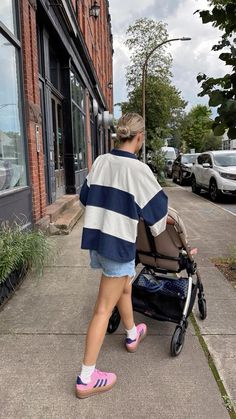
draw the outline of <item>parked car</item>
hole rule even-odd
[[[177,156],[176,157],[176,152],[174,148],[172,147],[162,147],[161,150],[164,154],[165,162],[164,172],[167,177],[171,177],[172,175],[172,167],[173,163]]]
[[[175,160],[172,166],[172,176],[173,182],[175,182],[179,181],[180,185],[187,184],[191,184],[192,174],[192,167],[196,160],[198,155],[199,157],[199,153],[194,153],[192,154],[180,154]]]
[[[236,195],[236,151],[232,150],[223,150],[219,151],[213,151],[201,153],[198,157],[196,162],[193,166],[192,171],[192,192],[199,194],[202,189],[209,191],[210,199],[214,202],[224,195]]]

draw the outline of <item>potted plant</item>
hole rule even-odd
[[[44,266],[47,261],[52,250],[52,242],[45,234],[40,231],[32,230],[23,230],[21,226],[17,224],[10,225],[8,224],[2,224],[0,228],[0,306],[5,302],[15,290],[15,289],[22,281],[27,271],[31,269],[35,270],[38,273],[42,272]]]

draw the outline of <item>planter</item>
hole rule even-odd
[[[27,271],[26,265],[12,272],[4,282],[0,283],[0,308],[4,307],[3,306],[14,293],[23,281],[24,278]]]

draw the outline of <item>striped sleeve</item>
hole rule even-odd
[[[148,169],[150,170],[146,170],[145,184],[145,188],[149,191],[148,198],[147,202],[141,207],[141,216],[150,227],[151,232],[153,236],[157,236],[163,232],[166,228],[167,219],[168,211],[168,198],[167,196],[157,181],[155,177],[149,168]]]
[[[95,160],[90,171],[87,176],[82,186],[80,193],[80,201],[84,207],[87,205],[88,196],[90,189],[90,185],[94,171],[99,160],[101,156],[98,156]]]
[[[80,196],[80,201],[84,207],[87,205],[87,202],[89,190],[90,189],[88,185],[88,176],[85,180],[81,189]]]

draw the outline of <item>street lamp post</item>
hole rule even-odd
[[[146,91],[146,87],[147,69],[148,61],[151,56],[158,48],[167,43],[169,43],[175,41],[188,41],[192,39],[189,37],[181,37],[183,38],[178,38],[168,39],[157,45],[147,54],[145,61],[142,68],[142,114],[144,121],[144,132],[143,153],[143,162],[146,163],[146,110],[145,95]]]

